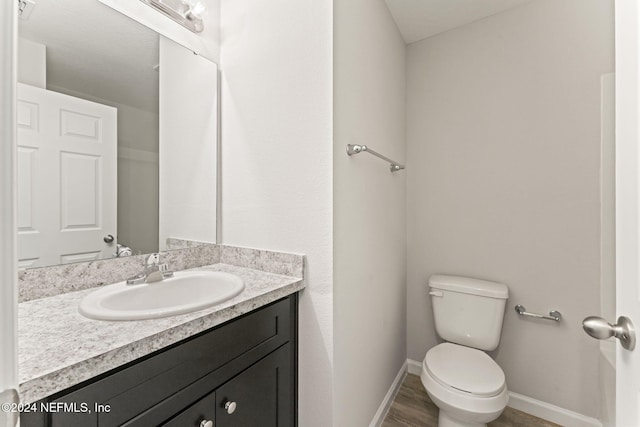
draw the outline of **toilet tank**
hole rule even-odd
[[[443,340],[487,351],[495,350],[500,340],[506,301],[508,297],[508,289],[506,285],[494,282],[458,276],[434,275],[429,278],[429,284],[436,332]]]

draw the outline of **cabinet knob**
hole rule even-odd
[[[202,420],[200,424],[200,427],[212,427],[214,426],[213,421],[209,420]]]
[[[235,411],[237,406],[236,402],[228,401],[224,404],[224,409],[226,410],[228,414],[233,414]]]

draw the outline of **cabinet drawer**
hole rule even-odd
[[[186,340],[140,361],[136,361],[106,377],[54,400],[64,402],[87,402],[91,407],[94,403],[107,404],[111,408],[110,412],[83,414],[60,413],[51,415],[51,426],[67,427],[96,425],[103,426],[119,426],[203,377],[235,359],[240,357],[247,366],[292,339],[295,332],[294,318],[295,302],[294,297],[289,297],[201,334]],[[174,415],[186,406],[182,406],[173,411]]]

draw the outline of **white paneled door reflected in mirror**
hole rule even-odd
[[[171,210],[163,215],[171,217],[170,229],[162,230],[162,206],[172,206],[171,200],[162,201],[161,183],[169,187],[173,181],[190,182],[195,172],[161,166],[162,146],[171,153],[171,147],[182,146],[180,123],[193,120],[192,109],[205,107],[209,109],[199,115],[195,127],[209,129],[217,125],[216,65],[200,57],[190,66],[199,67],[212,83],[210,90],[192,93],[180,100],[184,118],[171,109],[170,123],[159,124],[163,111],[161,88],[165,91],[164,110],[175,101],[174,88],[181,85],[174,71],[161,69],[160,45],[175,44],[172,50],[165,49],[167,56],[182,51],[194,56],[191,52],[126,16],[95,0],[63,0],[56,2],[37,1],[19,18],[17,139],[18,149],[18,247],[19,268],[28,268],[102,259],[165,250],[167,237],[194,241],[215,242],[215,190],[204,195],[209,224],[203,224],[201,234],[182,227]],[[214,153],[201,168],[212,170],[210,188],[215,189],[217,140],[214,134],[190,134],[189,146],[184,155],[188,163],[190,152],[200,164],[202,151]]]

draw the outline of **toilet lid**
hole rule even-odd
[[[461,391],[481,396],[494,396],[501,392],[505,385],[505,376],[500,367],[483,351],[450,343],[441,343],[428,351],[425,360],[425,364],[429,373],[442,384]]]

